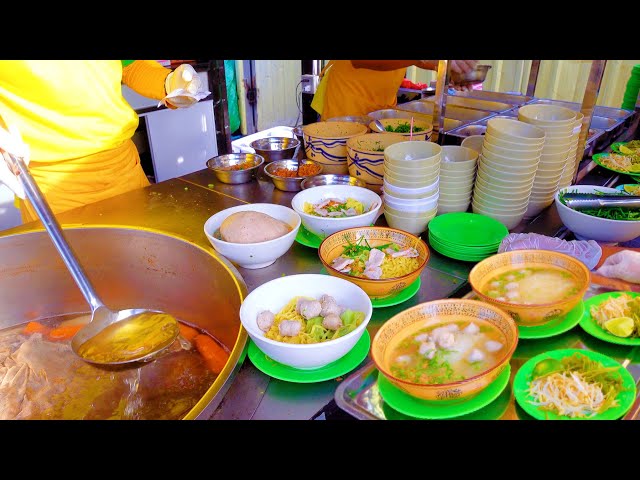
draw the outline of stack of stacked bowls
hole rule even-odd
[[[487,123],[487,130],[478,161],[478,171],[474,187],[472,204],[473,212],[485,215],[501,222],[510,230],[518,225],[523,218],[528,205],[531,192],[544,144],[545,134],[542,129],[517,120],[502,118],[492,118]]]
[[[337,122],[318,122],[303,126],[303,131],[306,157],[310,160],[314,161],[322,165],[324,174],[334,174],[345,175],[349,174],[347,160],[347,140],[352,137],[367,133],[368,127],[356,122]]]
[[[476,166],[479,152],[463,146],[442,146],[439,186],[438,214],[454,212],[466,212],[471,201],[476,171]]]
[[[540,104],[533,104],[520,107],[517,114],[519,120],[538,127],[544,131],[545,135],[544,146],[536,174],[528,207],[524,217],[526,219],[534,217],[547,207],[552,204],[567,162],[572,141],[576,112],[567,108],[554,105]]]
[[[575,172],[576,173],[578,165],[580,161],[577,157],[577,151],[582,129],[582,123],[584,116],[581,112],[577,112],[575,120],[573,124],[573,130],[569,152],[567,162],[560,181],[559,184],[559,189],[569,186],[572,183]]]
[[[442,147],[434,143],[426,141],[407,141],[393,144],[384,149],[384,178],[383,182],[384,202],[384,215],[389,226],[417,235],[425,231],[429,222],[437,213],[439,193],[439,179]]]

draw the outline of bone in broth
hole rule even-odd
[[[77,331],[90,320],[88,315],[73,315],[36,321],[0,330],[0,419],[181,419],[193,408],[211,386],[226,363],[229,352],[209,334],[179,322],[180,336],[152,361],[145,363],[140,362],[115,366],[103,366],[86,362],[71,350],[71,340]]]
[[[490,279],[481,291],[486,295],[500,301],[519,304],[532,305],[552,303],[566,299],[579,292],[579,285],[575,277],[570,273],[558,267],[544,267],[542,268],[521,268],[509,270]]]

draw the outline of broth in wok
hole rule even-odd
[[[79,316],[75,315],[46,319],[0,330],[0,419],[179,419],[185,416],[202,397],[215,380],[227,361],[229,352],[210,335],[180,322],[180,335],[175,342],[153,361],[116,367],[104,367],[85,362],[73,352],[70,345],[72,337],[89,319],[88,315]]]

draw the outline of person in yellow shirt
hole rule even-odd
[[[437,70],[438,60],[332,60],[327,81],[321,117],[322,121],[335,117],[366,115],[373,111],[395,107],[397,103],[397,92],[405,76],[406,68],[412,66],[430,70]],[[451,60],[451,70],[458,73],[465,73],[474,69],[477,62],[472,60]]]
[[[169,108],[188,107],[207,94],[192,66],[184,63],[173,71],[152,60],[2,60],[0,64],[0,117],[9,130],[0,129],[0,150],[27,158],[30,172],[55,214],[149,185],[132,137],[138,126],[138,115],[122,96],[121,85],[125,84],[141,95],[161,101]],[[0,179],[16,193],[16,202],[21,211],[23,222],[35,220],[38,216],[24,196],[20,184],[8,169],[6,164],[0,159]]]

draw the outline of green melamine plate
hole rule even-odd
[[[616,153],[621,153],[619,149],[619,147],[627,143],[628,142],[615,142],[610,145],[611,150]]]
[[[472,255],[460,253],[454,250],[447,249],[435,244],[431,244],[432,248],[439,253],[450,258],[459,260],[468,261],[478,262],[492,255],[493,254],[484,254]]]
[[[429,222],[428,229],[431,234],[441,241],[445,239],[447,244],[470,246],[492,246],[500,243],[509,233],[508,229],[499,221],[483,215],[465,212],[455,212],[453,213],[447,213],[436,217]]]
[[[319,247],[323,240],[322,238],[314,234],[309,231],[301,224],[295,239],[298,243],[311,248],[319,248]]]
[[[273,360],[260,350],[254,342],[250,340],[248,350],[248,356],[254,366],[264,373],[274,378],[285,381],[296,383],[313,383],[331,380],[346,374],[355,369],[368,355],[371,342],[370,335],[366,329],[359,340],[355,345],[348,353],[341,358],[321,368],[310,370],[299,369],[284,365]]]
[[[640,172],[631,172],[617,169],[607,166],[602,163],[601,158],[605,157],[609,155],[608,153],[599,153],[592,156],[592,160],[601,167],[614,172],[623,174],[628,175],[634,178],[640,176]]]
[[[566,332],[576,326],[581,320],[585,311],[584,302],[581,302],[565,316],[551,321],[539,326],[526,326],[518,325],[519,338],[524,339],[536,339],[552,337]]]
[[[625,293],[633,297],[640,296],[640,293],[632,292],[609,292],[591,297],[584,302],[585,311],[579,324],[589,334],[601,340],[616,344],[633,346],[640,345],[640,337],[619,337],[610,333],[598,325],[596,321],[590,314],[590,308],[597,305],[611,297],[615,298]]]
[[[634,403],[636,396],[636,387],[634,378],[619,362],[607,356],[591,350],[577,349],[563,349],[549,351],[534,357],[527,361],[518,371],[514,379],[513,389],[516,400],[525,412],[537,419],[544,420],[614,420],[624,416]],[[542,360],[550,358],[560,360],[577,352],[581,353],[593,360],[599,362],[605,367],[614,366],[620,366],[619,371],[622,377],[624,390],[617,394],[618,405],[592,417],[580,418],[574,418],[539,409],[536,405],[532,405],[533,398],[528,392],[532,373],[536,364]]]
[[[500,375],[489,385],[474,397],[466,401],[452,404],[440,404],[436,402],[425,401],[411,396],[404,392],[394,385],[383,375],[379,372],[377,382],[380,395],[389,406],[401,413],[415,418],[426,419],[442,419],[458,417],[472,413],[486,406],[498,398],[509,382],[511,368],[508,363]]]
[[[421,280],[419,276],[414,282],[400,291],[392,295],[382,298],[374,299],[373,297],[371,300],[373,308],[380,308],[392,306],[400,304],[408,300],[418,293],[421,286]]]
[[[444,250],[459,252],[465,254],[474,255],[485,255],[492,254],[497,252],[499,248],[499,244],[494,246],[484,247],[471,247],[456,245],[452,245],[448,243],[438,239],[430,234],[428,237],[430,244],[435,245],[439,247]]]

